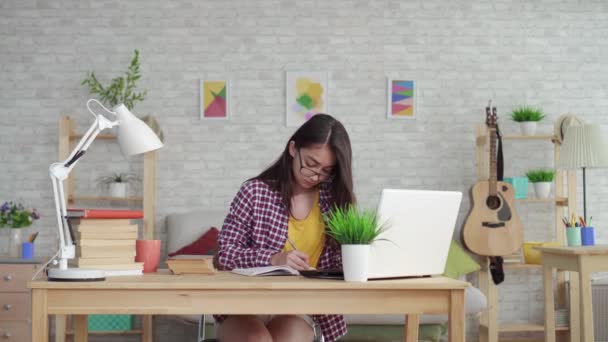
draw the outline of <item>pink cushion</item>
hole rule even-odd
[[[177,252],[169,253],[168,256],[171,257],[178,255],[213,255],[217,253],[218,249],[218,245],[217,240],[219,231],[216,227],[212,227],[202,235],[196,240],[190,244],[180,248]]]

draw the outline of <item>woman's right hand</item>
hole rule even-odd
[[[291,267],[297,270],[310,270],[308,255],[302,252],[295,250],[291,251],[283,252],[275,254],[271,257],[271,265],[276,266],[282,265],[286,265]]]

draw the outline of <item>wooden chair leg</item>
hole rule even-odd
[[[419,315],[413,314],[409,314],[405,316],[404,339],[405,342],[418,342],[419,326]]]
[[[152,342],[153,340],[153,316],[151,315],[145,315],[143,316],[142,317],[142,342]]]

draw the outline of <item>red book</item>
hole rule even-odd
[[[143,218],[143,210],[132,210],[110,209],[89,209],[71,208],[67,210],[67,217],[72,218],[79,218],[102,219],[139,219]]]

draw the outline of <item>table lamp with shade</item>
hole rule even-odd
[[[582,169],[583,179],[583,201],[584,219],[588,222],[586,207],[586,169],[591,168],[604,168],[608,167],[608,152],[603,140],[600,128],[597,124],[586,124],[577,126],[571,126],[567,128],[564,137],[560,152],[560,157],[556,167],[563,169]]]
[[[110,111],[95,99],[90,99],[87,103],[87,108],[95,119],[92,125],[83,136],[66,160],[51,165],[49,169],[53,186],[56,216],[59,232],[60,247],[57,254],[59,267],[49,269],[48,276],[49,281],[92,281],[105,279],[105,274],[103,270],[76,268],[68,268],[68,260],[75,258],[75,246],[71,236],[70,229],[67,219],[67,207],[63,183],[71,171],[100,132],[108,128],[117,127],[117,139],[123,155],[128,156],[140,154],[161,148],[163,144],[152,130],[142,121],[132,114],[124,104],[119,104]],[[91,103],[96,103],[103,108],[106,112],[115,116],[117,120],[113,121],[100,114],[96,114],[90,107]]]

